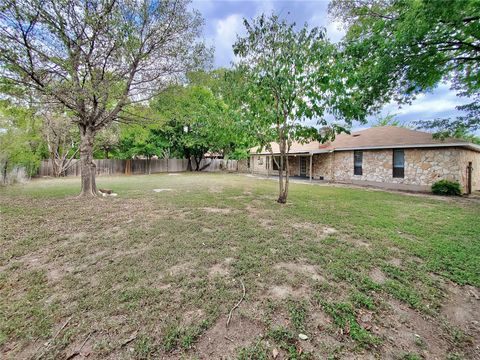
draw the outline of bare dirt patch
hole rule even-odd
[[[267,292],[267,296],[275,300],[283,300],[291,297],[294,298],[306,298],[309,294],[309,289],[306,287],[300,287],[294,288],[288,285],[275,285],[270,287]]]
[[[173,276],[175,276],[179,274],[183,274],[188,273],[191,271],[191,263],[181,263],[176,265],[175,265],[166,270],[166,274]]]
[[[371,247],[371,243],[365,241],[358,238],[354,238],[349,236],[342,239],[346,242],[356,247],[367,249],[368,249]]]
[[[263,332],[263,328],[261,324],[243,316],[234,316],[232,319],[228,328],[226,328],[226,317],[219,318],[215,324],[202,335],[195,346],[193,353],[199,356],[200,359],[231,359],[236,358],[238,350],[251,344],[256,338],[261,336]]]
[[[385,283],[386,279],[387,279],[384,273],[378,268],[375,268],[370,271],[369,275],[372,280],[378,284],[382,284]]]
[[[406,305],[391,299],[388,303],[390,308],[388,313],[378,318],[378,323],[374,328],[374,332],[381,335],[384,339],[384,343],[382,347],[382,353],[385,358],[394,358],[406,353],[415,353],[420,355],[426,359],[443,359],[448,354],[451,347],[449,343],[447,334],[444,333],[440,324],[436,323],[434,319],[421,314],[410,308]]]
[[[341,342],[331,333],[331,328],[332,326],[330,318],[319,309],[315,309],[315,311],[310,312],[306,320],[307,325],[309,329],[313,329],[309,333],[309,340],[302,343],[304,349],[318,356],[318,358],[327,358],[335,348],[342,346]],[[344,358],[344,354],[342,354],[342,359]]]
[[[307,264],[303,263],[287,262],[276,263],[275,268],[286,272],[290,275],[298,274],[301,276],[308,277],[316,281],[323,281],[326,279],[318,273],[314,265]]]
[[[303,230],[307,230],[315,233],[318,237],[322,238],[327,237],[334,234],[338,232],[335,228],[319,224],[309,223],[311,222],[305,222],[301,223],[293,223],[292,226],[293,228]]]
[[[209,268],[208,275],[209,278],[213,278],[217,276],[226,277],[230,275],[230,272],[229,265],[233,259],[231,258],[226,258],[223,263],[218,263]]]
[[[402,265],[402,260],[397,258],[392,258],[387,261],[387,263],[394,266],[399,267]]]
[[[250,217],[251,218],[259,223],[263,228],[267,229],[271,229],[274,227],[274,223],[272,219],[270,217],[271,212],[270,210],[260,209],[253,204],[253,201],[252,204],[248,204],[246,207],[247,212]]]
[[[475,341],[474,341],[479,347],[479,353],[480,351],[480,297],[479,290],[472,286],[459,286],[449,282],[447,284],[447,299],[441,309],[441,314],[446,318],[448,322],[462,330],[466,335],[474,337]]]

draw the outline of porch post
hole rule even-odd
[[[310,164],[309,169],[310,167],[309,172],[309,180],[311,183],[312,179],[312,166],[313,154],[310,154]]]

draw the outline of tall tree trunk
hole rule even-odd
[[[280,151],[279,182],[279,196],[277,200],[277,202],[282,204],[286,203],[285,191],[284,186],[284,175],[285,153],[285,146],[286,148],[285,140],[281,139],[279,143]]]
[[[52,168],[53,176],[55,177],[59,177],[59,172],[60,174],[59,167],[57,161],[57,159],[55,154],[52,150],[50,158],[52,163]]]
[[[194,158],[196,166],[195,172],[196,171],[200,171],[200,164],[203,158],[203,155],[199,157],[198,158],[195,154]]]
[[[7,181],[7,174],[8,160],[6,160],[3,168],[2,175],[3,184],[6,185]]]
[[[288,151],[285,158],[286,164],[286,173],[285,177],[284,194],[284,198],[286,204],[286,202],[288,197],[289,185],[289,164]]]
[[[279,196],[277,202],[282,204],[286,203],[288,195],[289,179],[289,167],[287,147],[286,140],[282,139],[279,144],[280,150],[280,157],[279,180]],[[285,170],[285,175],[283,174]]]
[[[97,196],[97,192],[95,179],[96,173],[96,166],[93,161],[93,146],[95,135],[95,131],[89,128],[84,126],[80,126],[80,134],[81,138],[80,149],[81,180],[81,196]]]
[[[186,149],[184,149],[184,153],[187,160],[188,160],[187,167],[187,171],[192,171],[192,167],[191,156],[190,151]]]

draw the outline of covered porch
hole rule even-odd
[[[309,151],[290,153],[288,154],[289,176],[294,179],[311,181],[315,180],[325,180],[324,174],[319,174],[319,168],[325,167],[318,162],[323,162],[324,157],[322,154],[328,155],[331,151],[325,150],[318,150],[314,151]],[[280,159],[280,153],[265,153],[263,154],[252,154],[250,161],[250,172],[255,175],[261,175],[269,177],[275,177],[279,175]],[[286,164],[284,164],[284,169],[286,169]]]

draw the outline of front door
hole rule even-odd
[[[300,156],[300,176],[302,177],[306,177],[307,175],[307,158],[302,156],[301,158]]]

